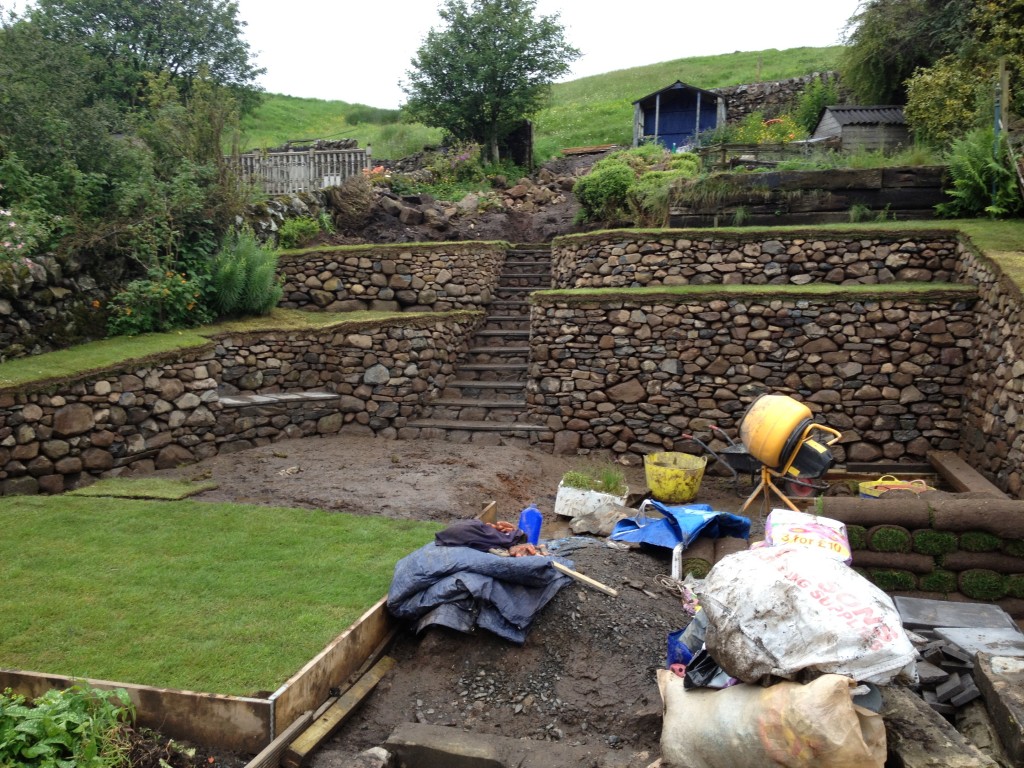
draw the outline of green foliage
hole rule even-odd
[[[445,24],[442,29],[431,29],[412,60],[403,89],[409,98],[405,108],[411,118],[442,129],[459,140],[476,142],[486,146],[491,160],[498,161],[498,143],[523,120],[535,114],[547,101],[552,81],[568,72],[570,65],[581,53],[566,42],[557,15],[535,17],[536,0],[463,0],[443,0],[438,13]]]
[[[823,109],[828,106],[840,103],[838,85],[833,79],[823,78],[812,81],[801,95],[792,118],[805,133],[810,134],[815,130]]]
[[[249,229],[228,235],[222,248],[213,261],[211,276],[212,305],[218,317],[230,317],[252,315],[266,315],[275,307],[283,292],[280,281],[276,275],[278,255],[276,250],[261,245]]]
[[[960,549],[970,552],[992,552],[997,551],[1001,548],[1002,542],[1001,538],[993,534],[983,531],[969,531],[960,534],[959,545]]]
[[[318,220],[308,216],[287,218],[279,228],[277,234],[277,242],[279,247],[283,249],[290,249],[305,246],[321,233],[321,226]]]
[[[562,484],[567,487],[583,490],[592,490],[616,496],[623,496],[627,490],[624,473],[618,467],[610,466],[587,467],[565,473],[562,478]]]
[[[847,526],[847,536],[852,550],[862,550],[867,548],[867,540],[866,535],[867,529],[860,525],[852,524]]]
[[[960,591],[969,598],[977,600],[996,600],[1005,596],[1007,588],[1007,578],[1003,575],[989,569],[971,569],[960,572],[959,583]]]
[[[134,714],[128,694],[124,689],[100,691],[82,683],[65,690],[49,690],[29,704],[24,696],[13,694],[9,688],[0,695],[0,766],[22,766],[26,768],[112,768],[123,765],[127,746],[121,735],[121,725],[133,720]]]
[[[183,272],[154,268],[149,271],[147,277],[134,280],[109,300],[108,307],[109,314],[108,329],[110,335],[124,335],[128,336],[197,326],[210,321],[212,317],[203,300],[206,277],[190,277]]]
[[[481,166],[481,145],[470,142],[461,142],[445,150],[428,153],[425,165],[434,177],[434,183],[438,185],[454,185],[462,183],[480,183],[484,178],[484,172]]]
[[[907,101],[904,113],[916,139],[931,146],[947,148],[971,126],[977,125],[982,117],[983,108],[991,106],[989,79],[981,69],[970,67],[956,56],[946,56],[930,67],[917,70],[907,81]]]
[[[946,570],[938,569],[929,574],[922,575],[919,580],[919,585],[920,589],[931,592],[936,592],[948,594],[956,591],[958,585],[957,574]]]
[[[987,127],[975,129],[962,138],[954,142],[949,154],[949,173],[953,186],[946,190],[951,200],[936,206],[936,211],[940,216],[952,218],[967,218],[985,216],[1000,218],[1014,216],[1021,212],[1023,206],[1004,134],[996,143],[993,128]]]
[[[755,144],[779,144],[805,138],[808,132],[791,115],[783,115],[767,120],[763,112],[757,111],[747,115],[741,122],[721,127],[702,135],[700,139],[701,144],[726,143]]]
[[[956,551],[958,547],[958,540],[956,534],[946,531],[938,531],[931,529],[922,529],[913,532],[913,551],[922,554],[932,556],[938,556]]]
[[[581,206],[581,214],[588,220],[612,221],[621,217],[624,212],[628,193],[636,178],[636,174],[626,162],[610,157],[595,164],[589,173],[581,178],[574,184],[573,192]]]
[[[943,56],[957,50],[967,36],[968,13],[972,4],[970,0],[866,0],[848,22],[845,47],[839,59],[843,85],[853,91],[855,102],[863,104],[899,104],[905,101],[905,82],[918,67],[927,67]]]
[[[627,202],[635,225],[639,226],[662,227],[667,226],[673,189],[679,180],[692,178],[693,172],[684,168],[679,170],[663,171],[653,171],[642,174],[627,190]]]
[[[910,532],[903,527],[891,525],[873,526],[867,533],[867,541],[869,549],[876,552],[905,553],[911,551],[911,539]]]
[[[238,18],[238,4],[229,0],[162,0],[158,3],[126,3],[119,0],[38,0],[30,12],[30,20],[47,39],[62,45],[83,48],[98,65],[96,71],[103,94],[125,104],[138,105],[144,97],[147,75],[170,75],[179,90],[187,96],[196,80],[206,77],[254,106],[259,97],[255,81],[266,70],[253,66],[251,49],[243,36],[244,22]]]
[[[881,569],[873,568],[868,570],[870,580],[885,592],[913,590],[917,587],[917,577],[909,571],[897,569]]]

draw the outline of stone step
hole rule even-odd
[[[528,344],[508,345],[501,345],[494,344],[471,347],[468,351],[469,354],[484,355],[521,355],[528,354],[530,348]]]
[[[446,389],[458,389],[471,388],[480,390],[503,391],[523,391],[523,385],[521,382],[501,381],[491,381],[471,379],[458,379],[447,382]]]
[[[516,338],[529,338],[531,330],[527,327],[522,329],[485,329],[476,331],[475,337]]]
[[[528,366],[524,363],[469,363],[456,366],[460,372],[466,371],[505,373],[525,373]]]
[[[504,400],[498,399],[481,399],[464,397],[460,398],[443,396],[429,403],[430,406],[439,407],[451,407],[455,408],[474,407],[515,410],[516,409],[525,409],[526,403],[525,398]]]
[[[509,422],[431,419],[419,419],[409,422],[406,426],[421,429],[457,430],[488,432],[520,431],[525,433],[532,432],[543,432],[549,428],[544,425],[534,424],[523,422]]]

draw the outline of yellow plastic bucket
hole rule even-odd
[[[660,452],[644,456],[645,472],[647,484],[654,499],[663,503],[674,504],[686,503],[694,499],[698,492],[707,460],[706,456],[698,456],[677,452]]]

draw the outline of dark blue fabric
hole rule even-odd
[[[749,538],[750,519],[725,512],[714,511],[708,504],[696,504],[671,506],[652,500],[643,502],[661,513],[665,517],[647,517],[643,514],[621,520],[615,526],[609,538],[613,540],[647,544],[671,549],[680,544],[687,548],[698,535],[711,538],[730,537]]]
[[[439,624],[468,633],[476,627],[486,629],[512,642],[522,644],[537,614],[557,592],[572,579],[551,567],[551,561],[556,560],[571,568],[572,560],[540,556],[502,557],[460,546],[438,546],[431,542],[397,562],[386,605],[396,618],[417,621],[417,633],[429,625]]]

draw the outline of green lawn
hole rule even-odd
[[[0,584],[0,667],[233,695],[265,694],[276,689],[387,592],[396,560],[431,540],[439,525],[317,511],[184,501],[168,502],[62,496],[0,498]]]

